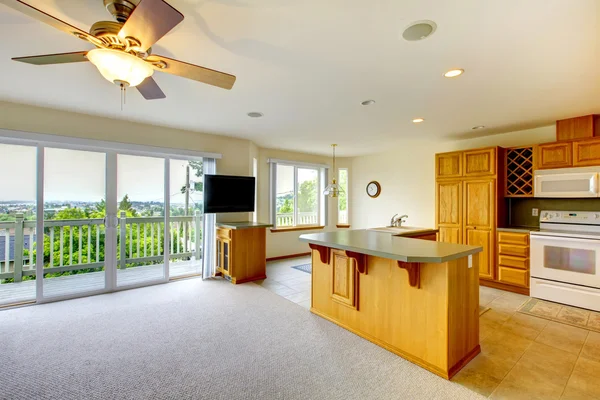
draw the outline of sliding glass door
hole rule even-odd
[[[0,144],[0,158],[7,169],[0,177],[0,243],[0,306],[35,300],[36,296],[36,260],[34,246],[37,236],[35,219],[37,210],[36,203],[36,147],[5,144]]]
[[[165,248],[165,187],[167,183],[165,177],[165,159],[152,157],[118,154],[117,159],[118,240],[117,249],[117,287],[130,286],[148,282],[165,280],[167,276],[164,254],[168,254],[168,248]]]
[[[199,160],[195,161],[171,159],[169,166],[169,180],[171,189],[169,213],[170,227],[170,250],[169,277],[178,278],[202,273],[202,237],[203,217],[202,212],[203,190],[203,162]]]
[[[106,153],[55,148],[44,148],[43,185],[44,213],[43,260],[43,298],[64,297],[103,291],[107,288],[106,271],[106,255],[108,250],[105,224],[107,213],[106,200]]]
[[[197,275],[202,273],[203,217],[202,213],[203,159],[187,160],[159,156],[119,153],[113,150],[94,150],[89,146],[62,147],[52,144],[46,146],[29,142],[21,145],[18,140],[2,139],[6,143],[0,143],[0,158],[15,168],[0,179],[0,306],[35,301],[51,301],[112,291],[130,287],[165,282],[169,279]]]

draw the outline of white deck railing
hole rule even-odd
[[[104,267],[105,232],[104,219],[83,219],[79,220],[44,220],[44,254],[43,258],[44,274],[57,273],[87,269],[99,269]],[[118,219],[117,236],[117,258],[118,268],[124,269],[133,264],[152,264],[164,262],[164,217],[128,217],[122,211]],[[13,278],[15,282],[20,282],[24,276],[35,275],[37,256],[34,243],[37,238],[35,233],[36,221],[24,221],[23,214],[16,214],[16,221],[0,222],[0,235],[4,236],[4,259],[0,261],[0,279]],[[202,215],[197,211],[194,216],[171,216],[169,226],[170,242],[169,259],[201,259]],[[11,236],[14,236],[13,249],[11,253]]]
[[[298,220],[296,225],[317,225],[319,221],[317,212],[299,212],[298,215]],[[276,227],[294,226],[294,213],[280,213],[276,215]]]

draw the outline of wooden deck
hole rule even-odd
[[[105,287],[105,272],[95,272],[44,279],[44,297],[53,297],[100,290]],[[135,267],[117,271],[117,286],[127,286],[160,279],[163,277],[163,264]],[[0,305],[16,303],[35,300],[36,292],[36,280],[28,280],[23,282],[4,284],[0,284]],[[201,261],[190,261],[175,261],[169,264],[171,278],[186,275],[201,274]]]

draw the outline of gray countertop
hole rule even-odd
[[[219,227],[231,229],[242,229],[263,228],[268,228],[273,226],[272,224],[256,222],[246,221],[240,222],[217,222],[215,226]]]
[[[352,251],[359,253],[406,262],[443,263],[481,252],[482,247],[446,243],[401,237],[388,233],[365,230],[352,230],[348,231],[342,231],[307,234],[299,236],[301,241],[338,249]]]

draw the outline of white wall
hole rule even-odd
[[[554,141],[555,135],[554,125],[542,128],[466,140],[447,142],[407,141],[392,151],[380,154],[338,160],[338,168],[349,168],[349,202],[350,222],[352,229],[388,225],[390,217],[396,213],[409,214],[408,225],[430,227],[435,224],[434,211],[434,154],[438,152],[467,149],[494,145],[512,146]],[[272,158],[327,164],[331,163],[331,157],[260,148],[251,141],[106,118],[14,103],[0,102],[0,128],[58,135],[171,148],[222,153],[224,158],[217,163],[218,173],[251,176],[253,159],[258,159],[258,188],[257,193],[259,221],[269,222],[269,171],[267,159]],[[298,236],[311,231],[299,231],[282,233],[267,233],[267,258],[307,252],[307,246],[298,240]],[[365,192],[366,184],[372,180],[380,181],[383,193],[376,199],[369,198]],[[251,213],[221,214],[218,219],[222,221],[251,220]],[[329,220],[326,230],[335,230],[336,216],[336,201],[329,201]]]
[[[269,189],[270,185],[269,176],[269,165],[266,161],[270,158],[319,164],[331,164],[331,158],[326,156],[314,155],[278,150],[261,148],[258,162],[259,176],[259,221],[264,222],[269,222]],[[296,254],[305,253],[309,251],[308,244],[298,241],[299,235],[304,234],[317,232],[321,232],[324,230],[311,231],[311,230],[306,231],[278,232],[274,233],[267,231],[267,257],[270,258]],[[328,205],[329,220],[325,230],[336,230],[335,225],[337,221],[337,200],[329,200]],[[351,168],[349,159],[339,158],[336,162],[336,167],[343,168]]]
[[[470,149],[497,145],[507,147],[541,143],[555,141],[555,125],[545,127],[478,138],[449,142],[407,141],[392,151],[380,154],[352,158],[350,209],[352,220],[352,228],[363,228],[387,226],[393,214],[399,213],[408,215],[407,226],[431,227],[435,226],[435,154],[441,152]],[[382,187],[381,195],[375,199],[368,197],[365,191],[366,184],[372,180],[378,180]]]
[[[223,174],[251,176],[253,172],[253,158],[258,160],[258,176],[257,203],[258,221],[269,222],[269,171],[267,163],[269,157],[297,161],[327,164],[331,162],[331,157],[258,148],[252,141],[138,123],[52,109],[0,101],[0,129],[50,134],[72,137],[146,145],[159,147],[221,153],[223,158],[217,161],[217,172]],[[298,236],[309,231],[292,232],[272,234],[268,232],[267,243],[267,258],[307,252],[308,248],[306,244],[299,241]],[[240,221],[251,220],[251,213],[219,214],[218,221]],[[327,229],[335,229],[336,217],[336,204],[330,201],[330,222]],[[350,159],[339,159],[339,167],[350,168]]]

